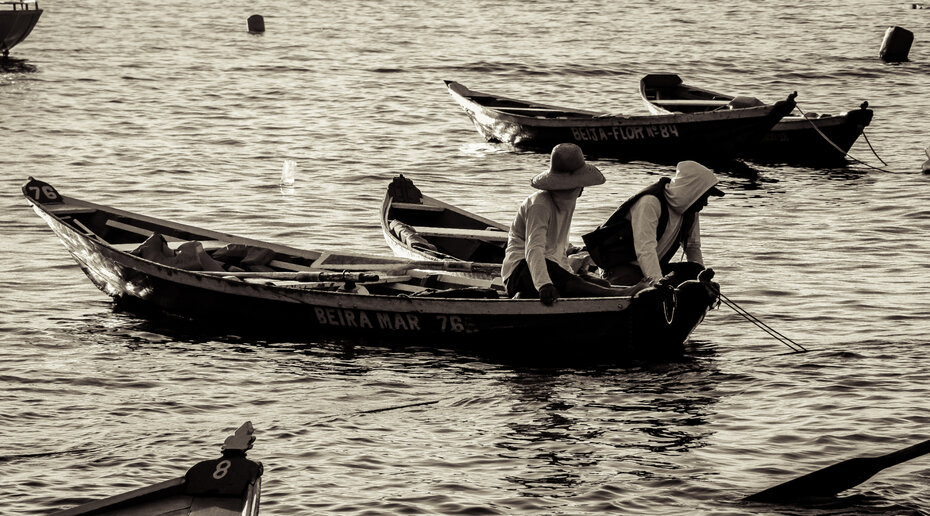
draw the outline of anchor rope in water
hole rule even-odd
[[[874,149],[867,135],[863,128],[862,135],[866,142],[868,144],[870,149],[879,161],[885,166],[887,166],[887,164],[877,153]]]
[[[800,106],[796,104],[796,108],[802,116],[821,137],[829,144],[841,153],[852,160],[865,166],[873,169],[885,172],[891,172],[889,170],[874,166],[863,161],[853,156],[837,145],[824,134],[803,111]],[[868,139],[863,128],[862,134],[873,153],[886,167],[887,165],[875,151]]]
[[[780,342],[786,345],[795,353],[805,352],[809,351],[805,347],[789,338],[776,330],[723,294],[718,288],[713,286],[709,283],[704,283],[711,287],[719,297],[722,303],[731,308],[738,314],[746,319]]]

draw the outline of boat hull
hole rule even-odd
[[[835,115],[786,116],[776,123],[769,132],[760,139],[737,150],[738,157],[759,162],[801,164],[827,164],[845,162],[845,156],[872,120],[873,112],[864,103],[857,109]],[[731,95],[719,93],[686,84],[675,74],[650,74],[641,79],[640,92],[643,100],[650,112],[657,114],[693,113],[712,112],[737,98]]]
[[[246,451],[250,449],[254,440],[252,422],[247,422],[233,435],[226,439],[231,447],[224,446],[222,456],[217,459],[201,461],[190,468],[184,476],[56,512],[55,516],[95,516],[114,515],[155,516],[181,515],[200,516],[258,516],[259,510],[263,465],[246,458]],[[236,441],[237,437],[243,441]]]
[[[504,143],[518,148],[549,153],[554,145],[567,142],[578,144],[588,156],[613,158],[621,160],[645,160],[659,162],[676,162],[683,159],[720,160],[736,156],[743,147],[761,140],[779,120],[794,108],[793,100],[779,102],[773,105],[708,113],[666,114],[647,116],[614,116],[533,103],[475,92],[455,82],[447,81],[449,92],[472,121],[478,132],[489,142]],[[517,114],[518,109],[528,114]]]
[[[11,49],[26,39],[29,35],[37,23],[43,11],[40,9],[32,9],[30,10],[20,10],[0,11],[0,53],[6,56]]]
[[[467,294],[445,297],[361,294],[348,291],[320,290],[270,282],[255,283],[171,267],[133,255],[75,229],[40,204],[31,201],[37,214],[51,227],[83,271],[98,288],[116,300],[118,306],[146,316],[165,315],[196,321],[201,328],[212,328],[218,331],[298,338],[337,334],[408,343],[461,346],[502,353],[545,352],[563,354],[567,347],[585,356],[615,359],[633,356],[667,356],[679,354],[690,332],[702,320],[714,298],[699,282],[688,288],[687,303],[681,304],[682,292],[673,318],[668,318],[670,299],[654,296],[606,298],[562,299],[550,308],[533,299],[472,298]]]

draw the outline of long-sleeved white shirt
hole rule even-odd
[[[508,242],[502,266],[502,278],[508,278],[521,260],[526,259],[536,289],[551,282],[545,260],[552,260],[568,271],[572,270],[569,264],[567,254],[569,247],[569,230],[577,199],[577,195],[573,197],[567,196],[554,198],[560,194],[553,194],[547,191],[540,191],[531,195],[522,203],[510,228]]]
[[[656,230],[661,213],[660,201],[651,195],[642,197],[630,208],[629,217],[631,218],[637,262],[645,277],[657,279],[663,276],[659,259],[666,254],[674,245],[682,224],[683,215],[670,206],[666,228],[661,238],[657,241],[656,236]],[[694,221],[684,250],[687,260],[703,264],[700,238],[700,231],[699,214],[695,214]]]

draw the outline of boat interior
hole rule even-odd
[[[497,298],[502,292],[499,280],[469,278],[423,267],[415,268],[405,261],[396,258],[307,251],[161,221],[146,217],[135,218],[124,212],[106,210],[101,207],[64,203],[43,206],[60,220],[82,234],[117,250],[170,266],[250,283],[318,290],[407,296]],[[342,272],[342,276],[321,277],[305,273],[318,273],[323,271]]]

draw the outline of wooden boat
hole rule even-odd
[[[866,101],[857,109],[835,115],[808,113],[804,116],[788,115],[783,118],[761,139],[748,145],[739,153],[740,157],[767,162],[803,163],[807,162],[817,164],[843,160],[848,151],[872,120],[873,114]],[[726,110],[735,103],[742,105],[763,105],[761,101],[752,97],[741,97],[719,93],[685,84],[677,74],[648,74],[640,80],[641,96],[650,112],[657,114],[696,114]]]
[[[648,288],[635,297],[565,298],[548,307],[536,299],[507,299],[498,281],[457,276],[444,271],[476,272],[498,269],[499,265],[457,261],[407,261],[396,258],[311,251],[250,239],[150,217],[65,196],[49,184],[30,178],[22,192],[39,216],[46,221],[94,284],[116,300],[117,305],[135,312],[178,315],[224,331],[258,332],[265,336],[284,333],[290,338],[305,338],[327,332],[401,340],[406,343],[420,339],[433,345],[459,345],[501,353],[518,353],[525,347],[536,353],[564,353],[568,341],[575,357],[623,358],[635,354],[663,354],[680,351],[688,335],[701,320],[716,296],[701,282],[677,291],[677,305],[671,293]]]
[[[0,3],[9,7],[0,11],[0,50],[4,58],[8,56],[10,49],[23,41],[31,32],[37,23],[43,11],[34,0],[30,1],[19,0],[17,1],[5,1]]]
[[[783,117],[793,111],[795,94],[772,105],[741,107],[711,112],[629,116],[554,106],[474,91],[457,82],[445,81],[448,91],[471,119],[479,133],[489,142],[510,144],[514,147],[548,153],[556,144],[570,142],[579,145],[588,156],[616,158],[622,160],[646,160],[660,162],[676,162],[686,158],[707,161],[726,160],[738,154],[741,148],[759,140]]]
[[[447,263],[451,260],[477,260],[499,264],[503,261],[510,227],[423,194],[410,179],[400,175],[393,179],[388,187],[382,204],[380,216],[383,236],[396,256],[420,260],[438,260]],[[684,319],[680,321],[683,325],[698,324],[717,296],[704,297],[693,292],[680,297],[678,307]],[[702,284],[698,281],[682,281],[669,278],[670,284],[676,287],[679,293],[697,288]],[[461,273],[473,277],[488,277],[483,271],[472,271]],[[594,273],[598,267],[591,265],[589,272]],[[719,285],[714,284],[712,289],[719,293]],[[494,282],[501,284],[498,277]]]
[[[383,234],[389,247],[396,256],[416,260],[456,260],[492,263],[499,265],[503,261],[509,230],[508,226],[480,216],[422,194],[412,181],[400,174],[390,183],[381,207],[380,220]],[[475,275],[479,277],[488,275],[478,271]]]
[[[217,459],[202,461],[191,467],[184,476],[54,513],[59,516],[122,515],[145,516],[165,516],[182,514],[193,516],[258,516],[263,468],[261,464],[247,459],[246,454],[255,439],[253,425],[247,421],[232,435],[227,438],[222,448],[222,456]]]

